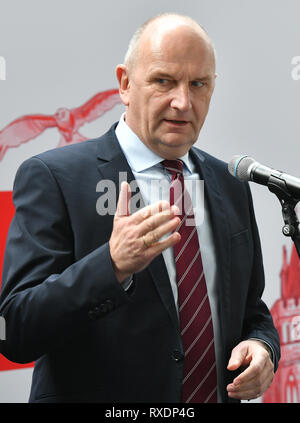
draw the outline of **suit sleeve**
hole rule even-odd
[[[252,273],[248,292],[247,305],[243,328],[243,339],[259,339],[266,343],[272,351],[273,361],[275,371],[277,370],[280,357],[280,342],[278,333],[273,323],[273,319],[267,306],[261,298],[265,287],[265,280],[260,240],[253,207],[253,203],[249,185],[247,184],[247,190],[250,206],[250,213],[254,250]]]
[[[16,212],[8,233],[3,270],[2,289],[0,300],[0,314],[4,317],[6,324],[6,340],[0,343],[0,352],[10,360],[21,363],[34,361],[42,355],[61,346],[74,336],[79,336],[94,320],[129,302],[128,296],[116,279],[111,261],[108,243],[102,245],[78,261],[74,262],[72,228],[63,195],[55,178],[45,163],[38,158],[33,158],[23,163],[16,175],[13,198]]]

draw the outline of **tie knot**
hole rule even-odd
[[[183,163],[181,160],[177,159],[175,160],[164,160],[162,163],[163,165],[169,173],[171,173],[172,176],[176,176],[178,173],[182,174],[183,172]]]

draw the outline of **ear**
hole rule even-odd
[[[119,91],[122,102],[127,106],[129,105],[129,89],[130,91],[129,74],[128,69],[125,65],[121,64],[116,67],[116,74],[119,84]]]

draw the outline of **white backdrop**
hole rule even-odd
[[[0,80],[0,130],[19,116],[36,113],[53,115],[59,107],[78,107],[98,92],[117,87],[114,69],[123,59],[127,44],[134,30],[148,18],[158,13],[170,11],[190,15],[205,27],[213,40],[217,51],[217,67],[218,77],[210,112],[197,144],[200,148],[228,162],[236,153],[249,154],[262,163],[300,177],[299,160],[300,147],[299,143],[300,127],[299,111],[300,101],[300,32],[299,28],[300,2],[296,0],[167,0],[152,1],[144,0],[79,1],[59,0],[44,1],[31,0],[0,0],[0,55],[6,61],[6,80]],[[283,224],[279,202],[266,188],[251,184],[264,255],[266,279],[264,298],[270,308],[280,295],[280,285],[279,274],[282,263],[282,245],[286,244],[290,252],[291,242],[283,237],[280,230]],[[0,191],[11,190],[15,173],[21,162],[32,155],[56,146],[60,138],[57,129],[49,129],[40,136],[14,149],[9,149],[0,163]],[[32,369],[0,371],[0,402],[27,402]],[[119,117],[124,107],[118,106],[97,121],[84,126],[81,133],[93,138],[103,133]]]

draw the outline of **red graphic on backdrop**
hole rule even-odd
[[[266,403],[300,403],[300,261],[295,247],[293,245],[290,262],[288,265],[286,248],[284,246],[283,255],[283,264],[281,272],[281,298],[276,301],[271,310],[274,322],[280,336],[281,354],[281,358],[277,372],[271,385],[264,395],[262,401]]]
[[[79,133],[79,128],[85,124],[94,120],[100,117],[106,112],[121,102],[118,89],[113,89],[98,93],[81,106],[73,109],[59,108],[54,115],[44,115],[40,114],[32,115],[27,115],[19,118],[12,122],[0,131],[0,162],[8,149],[17,147],[21,144],[29,141],[41,134],[48,128],[57,127],[61,135],[59,142],[58,147],[87,140],[86,137]]]
[[[56,127],[59,131],[61,136],[57,147],[84,141],[88,139],[79,132],[81,126],[100,117],[106,112],[110,110],[116,105],[121,103],[118,89],[111,89],[96,94],[84,104],[79,107],[71,109],[63,108],[59,108],[54,115],[27,115],[19,118],[9,124],[0,131],[0,162],[9,148],[14,148],[35,138],[44,132],[46,129]],[[0,225],[0,283],[2,278],[2,271],[4,252],[8,228],[15,212],[12,200],[12,191],[0,192],[1,214]],[[25,367],[31,367],[33,363],[22,365],[14,363],[8,360],[0,354],[0,370],[7,370]]]
[[[0,194],[1,214],[0,225],[0,282],[2,278],[2,271],[4,252],[7,234],[9,226],[15,212],[12,199],[12,191],[2,191]],[[33,363],[24,364],[22,365],[14,363],[10,361],[0,354],[0,370],[9,370],[26,367],[31,367]]]

